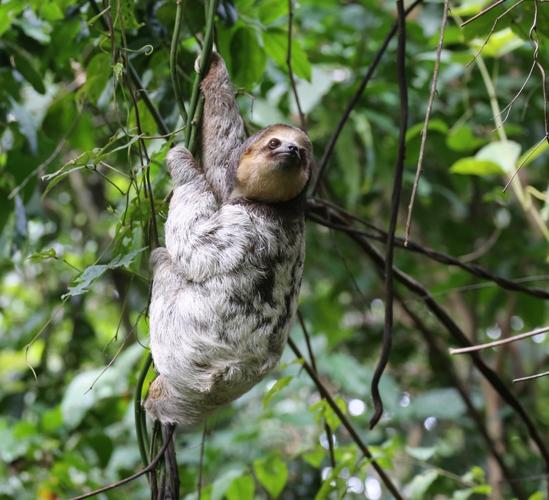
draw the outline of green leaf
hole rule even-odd
[[[285,387],[292,381],[293,377],[288,375],[280,378],[275,383],[268,391],[263,398],[263,403],[264,407],[268,406],[274,396]]]
[[[464,16],[468,16],[476,14],[480,12],[484,6],[488,4],[490,0],[462,0],[459,6],[451,9],[454,15]]]
[[[454,163],[450,169],[451,173],[483,176],[503,173],[512,174],[515,170],[520,153],[521,147],[518,143],[511,141],[497,141],[489,144],[480,149],[474,157],[463,158]]]
[[[262,23],[262,24],[267,25],[279,20],[288,14],[288,3],[283,1],[277,0],[262,0],[258,6],[258,16]]]
[[[41,421],[41,425],[44,431],[48,433],[52,433],[61,427],[63,422],[62,414],[60,406],[56,406],[51,409],[46,411],[42,416]]]
[[[467,125],[461,125],[451,129],[446,139],[446,143],[450,149],[460,152],[465,152],[477,150],[481,146],[487,142],[485,140],[475,137],[471,128]]]
[[[44,2],[40,7],[40,16],[44,19],[48,21],[57,21],[63,19],[64,15],[61,9],[58,4],[54,1],[50,0],[51,1]]]
[[[10,51],[11,61],[14,63],[15,67],[21,74],[32,86],[38,93],[43,94],[47,91],[43,82],[41,72],[37,69],[38,64],[29,53],[10,41],[6,40],[4,41],[0,41],[0,49],[4,44],[6,49]]]
[[[521,145],[513,141],[496,141],[485,146],[475,154],[476,159],[483,160],[492,161],[496,163],[508,174],[514,173],[521,150]]]
[[[409,495],[412,500],[421,500],[428,497],[426,494],[430,487],[433,483],[439,476],[439,472],[435,470],[431,470],[426,472],[422,474],[416,475],[412,481],[408,486],[409,490]]]
[[[430,120],[428,127],[428,131],[435,131],[444,134],[448,133],[448,126],[443,120],[439,119]],[[409,128],[406,133],[406,142],[408,142],[414,138],[420,135],[424,125],[423,121],[414,125]]]
[[[75,280],[75,286],[69,287],[69,291],[62,297],[74,296],[86,293],[91,285],[108,270],[120,267],[127,267],[132,263],[136,256],[145,250],[145,248],[139,248],[141,249],[136,249],[125,255],[119,256],[112,260],[110,263],[106,264],[93,265],[86,268]]]
[[[211,500],[221,500],[225,495],[227,491],[235,480],[244,475],[244,471],[240,468],[235,469],[231,469],[225,472],[219,476],[214,482],[212,486]]]
[[[28,256],[27,259],[35,261],[39,261],[46,260],[52,258],[57,258],[57,254],[54,248],[49,248],[49,249],[38,252],[36,252]]]
[[[482,39],[476,39],[471,42],[471,45],[476,54],[482,47],[481,55],[484,56],[499,58],[522,46],[525,42],[513,32],[510,28],[506,28],[506,29],[493,33],[487,43]]]
[[[128,376],[136,362],[140,359],[143,349],[139,344],[135,344],[124,350],[120,355],[106,371],[102,367],[80,373],[73,378],[66,389],[61,405],[61,409],[64,424],[70,428],[76,427],[81,421],[89,409],[95,406],[98,401],[120,395],[128,390]]]
[[[540,156],[549,149],[549,143],[545,137],[539,142],[530,148],[524,153],[520,157],[517,162],[517,169],[520,165],[521,168],[526,166],[530,164],[536,160]]]
[[[287,59],[288,37],[287,32],[280,29],[270,29],[264,33],[264,38],[265,50],[268,56],[275,61],[278,66],[285,71],[287,71]],[[309,80],[310,82],[312,69],[305,52],[297,39],[292,39],[292,69],[295,76]]]
[[[261,484],[273,498],[277,498],[283,490],[288,478],[288,469],[286,463],[277,455],[271,455],[271,456],[255,460],[253,466],[256,477]]]
[[[107,83],[111,75],[111,57],[104,53],[99,53],[94,56],[87,65],[86,72],[87,78],[83,86],[79,92],[92,102],[97,102]]]
[[[310,406],[310,411],[317,413],[319,418],[323,418],[330,427],[334,430],[338,428],[342,424],[339,418],[335,412],[326,400],[322,399]],[[336,404],[343,414],[345,414],[347,410],[347,406],[345,402],[342,398],[338,396],[335,399]]]
[[[113,15],[113,19],[115,27],[121,30],[130,30],[138,28],[141,26],[137,21],[134,11],[135,4],[134,0],[117,0],[112,3]]]
[[[6,32],[10,27],[12,23],[15,18],[25,7],[25,2],[9,2],[5,3],[0,3],[0,35]]]
[[[430,459],[435,455],[436,449],[435,447],[406,447],[406,452],[411,456],[417,459],[422,461],[426,461]]]
[[[8,96],[11,106],[11,111],[13,114],[21,132],[27,140],[32,153],[36,154],[38,150],[37,129],[38,126],[35,118],[30,110],[26,107],[18,103],[10,96]]]
[[[255,488],[255,483],[253,478],[249,475],[245,475],[237,478],[233,481],[225,493],[227,500],[253,500],[254,496]]]
[[[362,178],[362,165],[360,164],[357,144],[356,144],[353,132],[350,128],[344,128],[335,147],[339,166],[339,177],[342,177],[345,187],[347,206],[353,209],[361,194]]]
[[[504,173],[500,166],[492,161],[484,160],[479,160],[473,157],[467,157],[459,160],[450,167],[450,171],[455,174],[469,175],[484,176]]]
[[[320,446],[318,446],[312,451],[307,452],[302,455],[303,460],[311,465],[316,468],[318,468],[326,455],[326,451]]]
[[[236,31],[231,40],[230,46],[231,60],[233,70],[232,75],[233,79],[237,85],[247,88],[250,88],[262,79],[266,64],[266,60],[265,53],[258,40],[258,35],[256,31],[249,28],[241,27]]]

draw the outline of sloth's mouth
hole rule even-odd
[[[301,158],[299,152],[293,151],[274,151],[273,156],[278,160],[276,165],[283,168],[286,167],[295,167],[301,165]]]

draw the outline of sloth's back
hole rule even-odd
[[[153,292],[150,319],[153,357],[157,371],[169,382],[171,399],[179,414],[177,422],[190,424],[197,423],[216,408],[237,398],[249,390],[276,365],[282,353],[296,309],[304,259],[303,223],[297,223],[290,227],[265,224],[256,248],[237,268],[226,274],[216,275],[198,283],[187,280],[172,270],[173,294]]]

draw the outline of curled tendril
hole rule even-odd
[[[148,56],[152,54],[154,50],[154,48],[151,44],[147,44],[137,49],[131,49],[126,47],[122,47],[119,49],[129,53],[142,54]]]

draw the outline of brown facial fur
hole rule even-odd
[[[276,125],[266,129],[250,147],[241,156],[237,169],[235,189],[234,194],[251,200],[269,203],[278,203],[291,200],[299,195],[305,187],[310,175],[311,142],[305,133],[298,129],[283,125]],[[286,143],[292,143],[300,149],[300,159],[277,154],[268,147],[269,141],[274,138]]]

